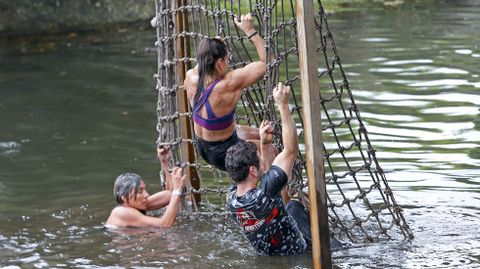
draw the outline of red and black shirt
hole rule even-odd
[[[272,168],[261,177],[258,187],[247,192],[245,195],[238,197],[236,193],[237,188],[235,184],[229,194],[227,206],[235,222],[241,226],[247,238],[256,250],[259,255],[292,255],[304,253],[307,249],[307,245],[298,227],[296,222],[287,212],[283,203],[280,193],[284,186],[287,184],[288,178],[285,172],[279,166],[272,166]]]

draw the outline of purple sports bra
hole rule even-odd
[[[200,96],[198,100],[194,105],[193,110],[193,121],[208,130],[212,130],[214,131],[219,130],[223,130],[229,127],[233,123],[235,119],[235,115],[236,107],[230,112],[225,115],[218,117],[213,113],[211,106],[208,99],[217,84],[221,80],[217,79],[205,90],[202,83],[202,91]],[[207,118],[203,118],[200,113],[200,111],[203,105],[205,105],[207,114]]]

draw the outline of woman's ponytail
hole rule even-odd
[[[204,81],[207,75],[215,75],[215,64],[218,59],[223,59],[227,55],[227,51],[226,46],[221,40],[214,38],[205,38],[200,41],[197,47],[197,60],[199,77],[196,91],[193,104],[195,106],[199,98],[204,87]]]

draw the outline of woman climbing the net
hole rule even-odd
[[[252,85],[262,78],[266,71],[266,52],[263,38],[255,30],[251,14],[241,15],[240,20],[234,20],[237,27],[244,32],[255,47],[260,60],[248,64],[245,67],[229,70],[229,65],[226,44],[218,38],[206,38],[200,41],[197,48],[197,65],[186,73],[185,85],[189,101],[193,109],[193,118],[198,150],[202,157],[210,164],[225,172],[225,158],[227,149],[241,140],[248,140],[256,143],[259,149],[260,134],[257,128],[240,125],[236,125],[235,120],[236,107],[244,89]],[[273,145],[271,152],[266,154],[274,154]],[[263,121],[262,125],[269,124]]]

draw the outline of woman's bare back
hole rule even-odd
[[[229,113],[236,108],[237,103],[241,95],[243,89],[229,89],[229,73],[217,83],[208,99],[212,109],[212,111],[218,118]],[[230,126],[222,130],[208,130],[195,123],[194,126],[196,135],[202,139],[208,141],[221,141],[230,137],[233,133],[236,126],[234,121]],[[193,68],[187,72],[185,83],[187,94],[191,107],[194,106],[193,102],[197,89],[197,85],[199,77],[197,68]],[[200,110],[200,115],[205,118],[207,118],[207,112],[205,106],[202,106]],[[209,81],[210,83],[203,87],[208,88],[213,81]]]

